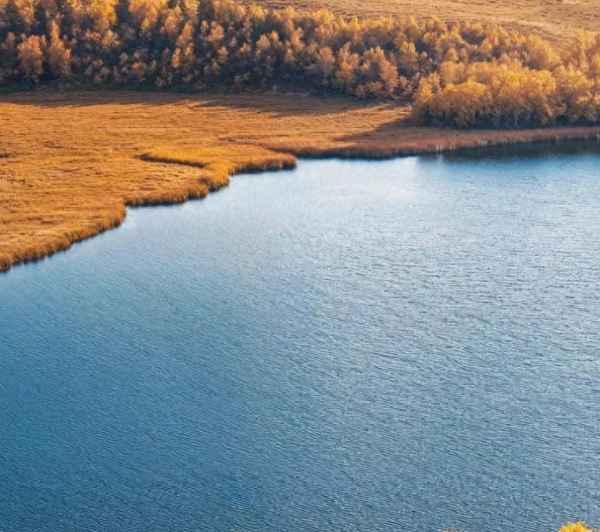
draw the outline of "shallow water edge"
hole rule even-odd
[[[412,156],[456,155],[478,157],[515,153],[538,152],[588,151],[600,145],[600,128],[590,127],[565,127],[531,130],[481,131],[480,138],[460,135],[465,132],[453,130],[435,130],[431,142],[408,143],[390,146],[377,141],[367,147],[360,145],[339,149],[325,149],[296,150],[291,147],[277,151],[242,164],[228,163],[213,165],[184,158],[170,160],[159,156],[156,160],[162,162],[202,168],[206,175],[199,179],[200,188],[191,190],[185,196],[152,198],[133,198],[125,202],[118,212],[93,228],[87,227],[85,231],[69,233],[51,247],[33,246],[27,252],[9,260],[0,261],[0,275],[7,272],[14,266],[46,259],[56,253],[66,251],[73,245],[120,226],[126,218],[127,208],[163,205],[173,205],[196,199],[203,199],[209,194],[228,186],[230,176],[265,171],[294,169],[296,165],[296,158],[310,159],[382,160]],[[140,154],[140,158],[147,158],[148,154]]]

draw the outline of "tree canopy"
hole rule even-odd
[[[105,86],[151,86],[159,88],[180,87],[196,91],[217,86],[236,90],[290,86],[347,94],[359,98],[395,99],[414,102],[414,116],[423,123],[468,127],[520,127],[578,123],[593,124],[600,122],[600,36],[582,33],[564,54],[542,38],[475,22],[445,22],[435,18],[419,21],[409,17],[358,20],[336,16],[327,11],[300,12],[293,9],[273,10],[243,5],[231,0],[0,0],[0,86],[30,86],[54,81]]]

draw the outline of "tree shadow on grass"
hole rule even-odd
[[[88,89],[76,88],[62,89],[54,87],[43,87],[38,89],[23,91],[10,91],[0,92],[0,102],[36,106],[45,108],[76,107],[88,107],[106,105],[136,105],[152,107],[174,105],[200,106],[206,108],[225,108],[267,113],[278,116],[327,115],[363,109],[376,108],[387,105],[397,105],[392,103],[363,102],[346,96],[338,96],[329,94],[317,95],[299,91],[284,91],[280,92],[264,91],[237,93],[218,91],[196,92],[92,88]]]

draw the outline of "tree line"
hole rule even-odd
[[[471,127],[521,127],[568,123],[599,123],[600,119],[600,36],[582,33],[563,53],[542,38],[475,22],[444,22],[435,18],[419,21],[411,17],[364,19],[338,17],[325,10],[302,13],[291,8],[275,10],[223,0],[0,0],[0,87],[31,86],[47,82],[109,86],[179,87],[197,91],[216,86],[238,90],[287,86],[347,94],[359,98],[395,99],[413,102],[414,115],[421,123]]]

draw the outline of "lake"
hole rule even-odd
[[[123,226],[41,262],[18,267],[0,277],[0,531],[374,531],[459,529],[466,531],[549,531],[576,517],[600,525],[600,153],[589,149],[523,150],[510,152],[407,158],[385,161],[302,161],[295,171],[235,177],[229,189],[183,206],[131,209]]]

